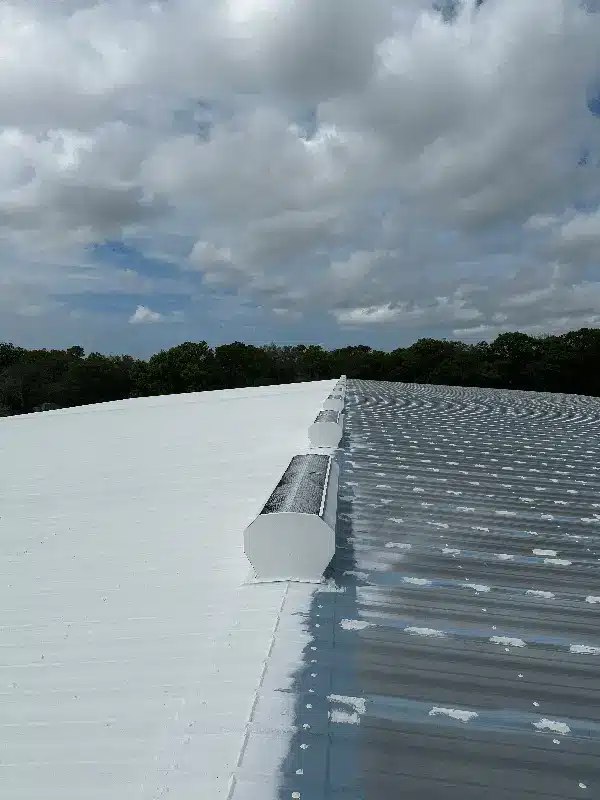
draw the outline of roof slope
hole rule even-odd
[[[313,754],[296,786],[302,797],[371,800],[392,797],[429,800],[600,797],[600,400],[582,397],[357,381],[348,381],[335,574],[340,592],[316,598],[306,621],[315,646],[296,675],[298,731],[290,749],[282,798],[291,796],[293,757],[302,741],[312,740]],[[312,676],[316,694],[306,694]],[[310,723],[309,738],[301,723]]]
[[[281,686],[307,638],[295,623],[295,611],[306,606],[309,594],[304,587],[244,585],[250,570],[242,549],[242,530],[260,510],[293,455],[307,447],[307,429],[334,382],[327,382],[141,399],[0,420],[0,562],[2,566],[0,638],[0,783],[2,796],[14,800],[59,800],[175,798],[228,798],[259,685],[268,696],[269,680]],[[276,629],[284,645],[266,681],[264,671]],[[252,777],[254,768],[248,755],[244,775]]]

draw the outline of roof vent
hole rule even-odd
[[[335,552],[335,529],[339,475],[339,467],[331,456],[318,454],[305,454],[294,456],[278,484],[260,513],[244,532],[244,549],[258,580],[267,581],[289,580],[308,581],[319,581]]]
[[[314,447],[337,448],[341,440],[343,433],[343,415],[340,411],[332,410],[323,410],[318,415],[308,430],[308,435],[311,445]]]
[[[340,412],[344,409],[344,395],[342,392],[334,390],[326,399],[323,403],[323,410],[331,410],[335,411]]]
[[[343,411],[345,403],[346,387],[346,381],[345,376],[342,376],[326,399],[323,404],[323,410]]]

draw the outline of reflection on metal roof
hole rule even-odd
[[[335,584],[316,594],[306,624],[312,638],[295,679],[295,736],[283,770],[279,798],[370,800],[386,798],[434,799],[600,798],[600,400],[573,396],[354,381],[348,381],[338,525],[338,550],[331,569]]]

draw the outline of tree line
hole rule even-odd
[[[125,355],[86,354],[79,345],[65,349],[26,349],[10,343],[0,343],[0,417],[137,397],[332,379],[344,374],[351,378],[420,383],[558,392],[600,396],[600,329],[583,328],[557,336],[531,336],[518,332],[500,334],[494,341],[469,344],[457,341],[422,338],[408,347],[386,352],[362,345],[329,350],[317,345],[279,346],[275,344],[257,346],[236,342],[211,348],[206,342],[186,342],[155,354],[146,361]]]

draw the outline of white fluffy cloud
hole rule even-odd
[[[11,330],[15,314],[35,320],[41,335],[47,309],[49,333],[61,312],[77,319],[82,331],[90,312],[80,307],[81,296],[127,295],[133,299],[122,320],[136,323],[184,319],[160,303],[166,294],[182,296],[192,305],[214,299],[213,316],[225,292],[229,315],[251,313],[260,338],[271,339],[268,319],[291,320],[300,332],[302,315],[317,315],[337,326],[364,329],[365,339],[377,345],[377,331],[393,326],[405,342],[430,333],[480,339],[510,329],[552,332],[600,322],[600,120],[591,113],[587,101],[600,84],[600,14],[576,0],[486,0],[478,10],[467,0],[451,25],[445,22],[429,0],[303,0],[176,0],[148,3],[137,0],[8,0],[0,6],[3,49],[0,77],[0,234],[3,244],[0,262],[0,339]],[[141,261],[124,270],[89,257],[92,244],[121,239],[170,266],[169,277],[146,274]],[[186,313],[189,338],[205,336]]]
[[[184,316],[179,312],[175,312],[167,315],[153,310],[143,305],[138,305],[134,313],[129,319],[129,323],[138,325],[159,323],[172,322],[181,322]]]

